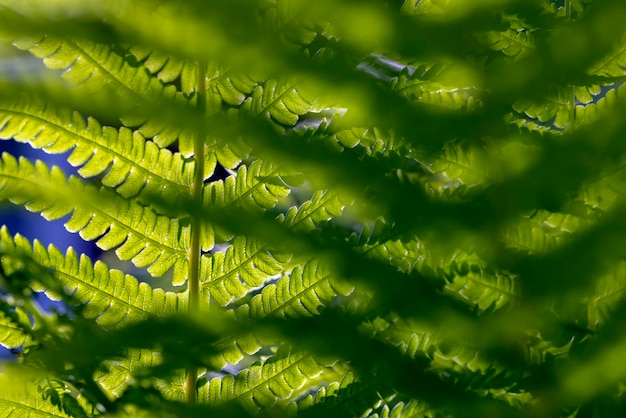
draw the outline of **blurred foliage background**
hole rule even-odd
[[[74,169],[4,153],[0,161],[0,199],[55,221],[100,249],[86,256],[35,233],[42,242],[16,233],[3,213],[0,243],[0,344],[14,353],[0,373],[0,417],[193,416],[416,417],[624,417],[626,260],[624,103],[622,89],[626,64],[626,3],[616,0],[408,0],[402,1],[198,0],[0,1],[0,137],[64,157]]]

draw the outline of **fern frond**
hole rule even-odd
[[[35,418],[39,417],[46,418],[52,417],[69,418],[73,418],[77,416],[70,413],[66,413],[58,406],[53,404],[50,399],[44,400],[41,395],[36,384],[32,382],[19,382],[22,384],[16,385],[14,381],[9,386],[8,376],[0,376],[0,416],[6,417],[23,418]]]
[[[601,86],[597,85],[589,86],[577,86],[564,88],[560,88],[548,95],[544,100],[540,101],[521,100],[514,103],[513,108],[518,112],[538,121],[543,124],[548,124],[560,129],[566,128],[570,122],[570,111],[572,95],[575,97],[575,102],[576,114],[584,117],[575,121],[577,127],[594,121],[591,115],[596,113],[594,109],[594,102],[602,92]]]
[[[523,217],[517,222],[512,223],[505,228],[501,239],[508,246],[532,254],[546,254],[552,251],[561,245],[575,233],[589,223],[583,219],[573,215],[558,213],[553,213],[543,210],[538,210],[530,216]]]
[[[616,44],[613,50],[608,54],[604,55],[602,59],[588,70],[589,75],[590,74],[605,76],[623,76],[626,65],[626,35],[622,35]]]
[[[268,278],[281,272],[284,266],[269,253],[266,247],[253,238],[237,237],[225,251],[202,257],[201,268],[202,286],[219,305],[226,306],[234,300],[243,296],[253,289],[262,286]]]
[[[537,132],[541,134],[548,134],[557,135],[559,132],[552,127],[535,119],[529,118],[524,115],[509,113],[511,114],[506,115],[507,120],[512,124],[516,125],[521,131],[526,132]]]
[[[409,272],[414,269],[423,274],[435,276],[445,280],[444,293],[464,302],[474,310],[481,313],[491,310],[498,309],[517,301],[519,294],[519,283],[515,277],[504,271],[495,271],[475,252],[458,248],[451,252],[445,250],[441,252],[439,248],[428,245],[420,241],[409,241],[405,242],[399,241],[382,242],[370,248],[371,255],[383,259],[388,256],[392,263],[397,259],[399,268]]]
[[[419,71],[415,71],[412,75],[402,74],[392,79],[389,86],[391,90],[410,100],[455,110],[462,109],[471,109],[475,106],[476,100],[476,89],[472,87],[459,87],[446,85],[428,78],[433,76],[432,74],[424,75]],[[441,67],[433,67],[439,70]]]
[[[368,416],[368,418],[395,418],[410,417],[414,416],[418,417],[441,418],[452,417],[442,413],[424,402],[412,399],[407,401],[398,400],[393,395],[389,401],[385,402],[380,406],[376,403],[376,407]]]
[[[606,113],[615,108],[616,103],[620,97],[624,94],[624,83],[618,84],[609,87],[605,86],[595,86],[600,89],[600,93],[593,97],[593,102],[586,105],[577,105],[575,111],[577,126],[581,126],[588,125],[599,120],[601,115]]]
[[[93,118],[85,118],[81,115],[68,109],[56,108],[33,96],[23,94],[0,103],[0,137],[4,139],[14,139],[50,153],[62,153],[72,150],[68,160],[72,165],[81,167],[78,171],[81,176],[88,178],[103,174],[102,183],[107,186],[114,187],[122,196],[131,197],[143,192],[148,194],[163,193],[164,199],[174,199],[181,194],[188,194],[193,176],[193,162],[186,161],[182,156],[160,148],[137,133],[125,128],[118,130],[108,127],[103,127]]]
[[[143,207],[134,201],[122,198],[105,189],[100,189],[81,183],[75,176],[68,179],[58,167],[53,167],[50,171],[44,163],[37,161],[34,165],[21,156],[19,162],[9,154],[4,153],[0,166],[0,198],[24,205],[28,210],[41,213],[43,217],[49,220],[58,219],[72,213],[65,225],[70,232],[78,232],[84,240],[97,240],[96,244],[102,249],[107,250],[116,248],[116,253],[121,260],[130,260],[139,267],[148,267],[148,271],[155,276],[161,276],[174,265],[175,280],[179,283],[185,282],[186,248],[188,240],[189,228],[178,221],[157,214],[149,208]]]
[[[493,360],[489,360],[478,348],[469,344],[462,344],[456,345],[452,350],[442,344],[433,351],[432,355],[431,370],[438,372],[445,372],[453,375],[455,380],[462,383],[465,387],[473,389],[481,389],[502,388],[514,385],[516,378],[511,378],[511,371],[504,366],[496,364]]]
[[[94,265],[86,255],[78,256],[72,248],[68,249],[65,255],[51,245],[47,249],[36,240],[32,246],[27,239],[19,235],[12,237],[4,225],[0,230],[0,249],[5,257],[29,258],[44,268],[52,269],[66,292],[72,296],[76,302],[85,305],[82,313],[89,318],[95,318],[98,323],[105,327],[117,327],[142,320],[149,317],[159,317],[172,315],[184,309],[184,299],[182,295],[151,288],[145,283],[140,283],[132,276],[117,270],[110,270],[104,263],[97,261]],[[58,297],[53,292],[50,297]]]
[[[533,51],[535,47],[534,43],[534,39],[531,31],[521,26],[509,28],[504,31],[489,31],[483,34],[480,38],[491,49],[495,51],[500,51],[505,55],[509,57],[514,57],[517,59],[526,56]]]
[[[270,251],[270,247],[252,238],[237,237],[229,247],[223,252],[217,252],[202,258],[201,268],[202,286],[221,306],[225,306],[240,298],[252,290],[261,286],[270,278],[292,267],[291,256],[282,252]],[[298,208],[292,207],[288,210],[286,215],[278,218],[287,228],[296,231],[308,231],[314,229],[321,223],[341,214],[344,207],[335,194],[328,192],[318,192],[313,197]]]
[[[254,116],[261,115],[267,116],[274,121],[283,126],[294,126],[298,121],[299,116],[313,110],[313,102],[304,98],[300,92],[296,89],[296,84],[291,82],[270,80],[258,86],[252,92],[251,96],[242,103],[241,108],[243,112]]]
[[[22,309],[18,307],[7,311],[7,307],[2,304],[0,308],[0,345],[9,349],[14,349],[26,344],[28,344],[31,338],[27,331],[32,327],[27,313]],[[1,255],[0,260],[3,258]]]
[[[210,356],[208,363],[215,370],[221,370],[228,365],[237,365],[248,356],[257,355],[262,348],[267,345],[258,340],[256,336],[252,334],[246,334],[233,337],[228,337],[224,338],[214,345],[216,350],[216,354]]]
[[[360,144],[366,155],[371,156],[387,156],[394,152],[398,152],[405,144],[405,139],[397,135],[392,131],[385,132],[377,128],[368,129],[364,128],[353,128],[341,130],[333,135],[340,144],[347,148],[352,148]]]
[[[407,67],[399,74],[391,79],[389,83],[389,88],[403,97],[413,101],[444,107],[450,109],[471,109],[475,107],[478,94],[478,90],[475,87],[455,86],[439,81],[443,72],[454,66],[450,64],[444,64],[436,63],[434,64],[422,64],[415,67]]]
[[[587,302],[587,328],[594,330],[598,329],[612,317],[612,313],[619,305],[626,295],[626,262],[620,261],[609,273],[602,276],[596,281],[593,293],[589,298]]]
[[[311,231],[334,218],[341,215],[345,207],[344,203],[337,194],[332,191],[318,191],[310,199],[305,202],[299,207],[290,207],[286,214],[282,215],[278,218],[286,227],[295,231]]]
[[[612,164],[607,163],[605,168],[597,177],[589,179],[582,187],[575,200],[584,204],[592,213],[599,214],[609,212],[621,198],[626,190],[626,159],[622,155],[618,155]]]
[[[332,277],[332,271],[316,259],[307,263],[302,267],[296,266],[290,274],[282,277],[274,284],[264,286],[260,294],[254,296],[249,303],[238,307],[235,313],[237,319],[260,319],[271,315],[281,317],[315,316],[326,305],[339,295],[346,296],[352,292],[353,287],[343,283]]]
[[[277,405],[284,405],[300,393],[309,381],[316,378],[322,374],[326,368],[308,355],[291,353],[283,356],[278,354],[262,362],[255,363],[248,368],[241,371],[235,376],[227,376],[210,379],[208,383],[199,389],[198,398],[211,405],[219,405],[232,400],[237,400],[247,409],[254,412]]]
[[[27,50],[35,56],[42,59],[47,67],[54,70],[63,70],[62,77],[91,93],[99,92],[106,88],[111,89],[120,96],[134,101],[143,101],[147,96],[153,100],[163,97],[173,97],[176,91],[175,87],[167,88],[156,78],[152,77],[140,67],[133,67],[124,56],[125,52],[110,45],[100,44],[84,39],[77,40],[61,39],[50,36],[45,36],[38,38],[24,38],[16,41],[15,45],[21,49]]]
[[[225,208],[232,205],[242,209],[254,210],[263,209],[271,209],[275,207],[280,199],[289,195],[291,190],[280,177],[280,169],[256,160],[248,167],[242,165],[234,175],[222,180],[210,183],[205,186],[203,192],[203,206],[213,209]],[[202,250],[207,251],[212,249],[215,243],[215,227],[213,223],[206,222],[202,223],[203,232]],[[223,240],[228,239],[222,235]]]
[[[240,107],[243,103],[260,84],[257,80],[253,79],[250,75],[236,72],[215,65],[208,68],[207,81],[207,88],[209,101],[216,100],[230,106]]]
[[[288,0],[272,0],[260,5],[260,13],[262,13],[264,26],[273,31],[282,34],[286,40],[302,48],[308,46],[319,36],[324,36],[323,31],[317,30],[314,24],[310,22],[305,23],[304,20],[306,20],[298,6],[294,7],[293,1]],[[312,56],[316,51],[310,51]],[[318,22],[318,26],[322,26]]]
[[[416,15],[439,14],[444,13],[445,8],[438,4],[439,2],[431,0],[405,0],[402,5],[401,11],[409,15]]]
[[[490,356],[469,341],[459,342],[455,330],[440,330],[428,324],[422,324],[412,319],[404,319],[392,314],[388,319],[377,318],[373,321],[366,324],[366,329],[379,339],[397,347],[405,355],[412,359],[423,358],[430,359],[429,370],[437,372],[446,379],[451,378],[458,382],[462,381],[464,386],[469,388],[487,390],[491,388],[499,388],[511,386],[515,380],[511,378],[511,372],[504,366],[489,358]]]
[[[439,192],[448,189],[455,189],[462,185],[469,187],[486,186],[496,183],[501,177],[487,152],[478,146],[470,147],[459,144],[448,144],[444,148],[442,153],[434,155],[416,153],[416,158],[431,175],[426,181],[427,186]]]
[[[114,360],[108,360],[104,362],[104,370],[96,371],[95,378],[100,387],[107,391],[108,394],[115,397],[120,397],[134,377],[137,371],[157,366],[161,363],[162,357],[160,353],[145,349],[132,349],[127,353],[125,358]]]
[[[222,208],[232,205],[245,209],[261,208],[266,209],[271,209],[275,207],[280,199],[288,195],[290,190],[280,176],[281,170],[257,159],[248,167],[242,165],[233,176],[230,176],[224,180],[210,183],[204,190],[203,203],[211,208]]]
[[[298,416],[307,417],[322,416],[332,418],[338,418],[348,416],[353,416],[373,418],[394,418],[418,416],[431,417],[440,417],[435,411],[423,401],[405,400],[391,388],[360,380],[353,372],[348,372],[340,380],[321,387],[314,393],[308,395],[297,402]]]
[[[385,261],[406,273],[416,271],[427,276],[436,277],[445,280],[444,293],[464,302],[473,309],[481,313],[494,309],[499,309],[517,300],[519,295],[519,285],[515,277],[504,271],[493,271],[481,257],[473,252],[457,248],[452,252],[446,251],[442,252],[438,248],[416,239],[395,237],[404,235],[404,231],[397,231],[380,218],[372,225],[366,224],[359,235],[353,234],[351,240],[364,253],[373,258]]]
[[[409,319],[405,319],[395,314],[390,314],[385,318],[377,317],[369,321],[364,322],[361,327],[364,332],[378,339],[386,342],[396,347],[404,354],[412,358],[416,358],[420,356],[429,356],[436,346],[442,342],[442,331],[434,331],[433,327],[427,324],[423,324],[416,320]]]
[[[367,235],[372,233],[376,235],[376,231],[370,231],[369,227],[365,227],[361,235],[365,237],[360,249],[371,257],[381,260],[386,260],[390,264],[397,267],[404,272],[410,272],[419,265],[423,263],[427,254],[427,250],[425,250],[423,245],[420,241],[414,240],[405,241],[398,239],[387,239],[376,242],[376,237]],[[373,240],[371,245],[366,240]],[[381,229],[385,226],[377,226]]]
[[[481,313],[490,310],[497,310],[516,301],[519,297],[520,293],[518,280],[510,274],[506,274],[502,272],[493,272],[482,270],[475,271],[474,265],[471,270],[465,274],[459,272],[445,287],[445,291],[450,292],[461,299]]]
[[[204,179],[208,179],[213,174],[218,163],[223,167],[229,169],[235,169],[249,154],[250,148],[241,138],[225,137],[217,137],[210,135],[205,140],[205,158]],[[135,123],[135,125],[142,125],[136,130],[146,138],[149,138],[160,147],[164,148],[170,146],[176,142],[178,147],[178,152],[185,158],[192,158],[194,151],[194,134],[188,129],[183,129],[178,126],[172,126],[172,121],[152,118],[146,122]],[[222,104],[220,100],[209,94],[209,101],[211,98],[220,101],[214,105],[220,107]],[[183,111],[184,109],[179,107],[174,111]]]
[[[196,63],[187,59],[180,58],[155,50],[137,45],[133,45],[127,51],[134,56],[138,62],[143,64],[148,71],[155,76],[164,84],[169,84],[179,82],[181,91],[186,94],[190,94],[195,90],[196,76]]]

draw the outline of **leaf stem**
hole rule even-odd
[[[573,132],[575,128],[576,120],[576,113],[575,90],[575,86],[573,83],[570,87],[569,110],[569,122],[568,131]],[[566,11],[570,24],[573,20],[573,7],[572,0],[568,0],[565,5],[566,7]]]
[[[191,225],[191,243],[189,257],[188,291],[189,301],[189,313],[194,316],[199,310],[199,278],[201,247],[201,232],[200,217],[202,202],[202,195],[204,180],[204,157],[205,132],[201,122],[195,133],[194,144],[195,171],[192,188],[193,200],[196,207],[192,212]],[[206,110],[206,65],[201,62],[197,63],[196,104],[200,115],[204,115]],[[184,387],[186,400],[190,404],[197,404],[197,387],[198,369],[192,367],[188,369]]]

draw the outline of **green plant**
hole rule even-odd
[[[63,79],[4,73],[0,103],[0,137],[25,142],[50,153],[66,153],[82,178],[4,153],[0,165],[0,197],[52,220],[67,217],[66,228],[149,273],[143,281],[96,261],[0,231],[0,344],[16,351],[20,361],[6,366],[0,382],[0,417],[185,416],[437,416],[622,416],[626,341],[621,337],[626,277],[622,189],[626,186],[621,89],[626,61],[623,24],[626,6],[619,1],[421,1],[309,2],[292,0],[179,2],[161,0],[62,2],[0,1],[1,37],[61,72]],[[46,312],[32,299],[35,291],[64,301],[68,312]]]

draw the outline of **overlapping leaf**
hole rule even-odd
[[[614,310],[622,304],[626,293],[626,262],[620,261],[611,272],[597,279],[594,290],[587,302],[587,327],[590,329],[598,329],[610,319]]]
[[[249,303],[239,307],[236,311],[236,317],[242,319],[259,319],[270,315],[281,317],[314,316],[337,296],[347,296],[352,290],[352,286],[342,283],[336,278],[332,278],[332,270],[322,263],[315,261],[310,261],[301,268],[297,265],[290,274],[282,277],[276,283],[265,286],[259,294],[254,296]]]
[[[457,110],[462,109],[470,109],[475,108],[477,92],[474,87],[448,85],[438,81],[434,77],[438,71],[432,69],[441,70],[440,66],[434,66],[425,71],[416,71],[411,74],[404,72],[397,77],[393,78],[390,84],[391,89],[407,99],[440,107]]]
[[[168,150],[158,148],[153,142],[145,140],[140,134],[125,128],[119,130],[108,127],[103,127],[93,118],[85,118],[81,115],[68,109],[54,107],[35,97],[24,94],[10,100],[4,99],[0,105],[0,136],[4,139],[13,139],[28,143],[49,153],[62,153],[73,151],[67,160],[72,164],[80,167],[78,173],[87,178],[104,174],[102,181],[105,186],[115,187],[119,194],[130,198],[141,192],[149,194],[161,193],[164,199],[175,199],[178,195],[188,193],[193,175],[193,163],[185,160],[178,154],[173,154]]]
[[[13,349],[20,347],[28,342],[31,338],[26,331],[31,327],[30,320],[26,312],[21,308],[15,308],[17,309],[6,312],[0,312],[0,345],[6,348]]]
[[[199,389],[199,399],[211,405],[217,405],[234,400],[241,402],[246,408],[252,412],[279,404],[284,404],[298,395],[301,391],[306,390],[306,383],[321,375],[326,368],[310,356],[292,353],[285,355],[277,355],[241,371],[235,376],[227,376],[210,379],[208,383]]]
[[[269,246],[260,242],[253,238],[237,237],[224,252],[218,252],[203,257],[201,267],[202,287],[208,290],[210,294],[221,306],[225,306],[256,288],[261,286],[272,277],[288,269],[293,265],[290,261],[292,257],[284,249],[280,251],[271,251]],[[285,227],[300,230],[308,231],[314,229],[321,223],[341,214],[343,206],[333,193],[316,193],[311,200],[306,201],[300,208],[292,207],[281,221]]]
[[[124,359],[111,360],[107,360],[104,365],[107,371],[100,371],[96,373],[95,379],[103,389],[104,389],[111,395],[117,397],[121,396],[134,377],[136,372],[140,370],[156,366],[161,362],[161,355],[151,350],[143,350],[135,349],[130,351]]]
[[[294,126],[298,121],[298,117],[313,109],[313,102],[304,98],[297,89],[295,83],[270,80],[261,85],[257,86],[252,92],[250,97],[245,100],[241,106],[242,111],[255,116],[260,115],[268,116],[274,121],[284,126]]]
[[[6,417],[23,418],[49,417],[72,418],[72,415],[70,415],[48,401],[44,400],[38,390],[36,384],[32,383],[24,385],[14,385],[11,387],[6,383],[7,378],[5,376],[0,387],[0,416]]]
[[[110,45],[100,44],[84,39],[77,40],[65,39],[59,39],[52,36],[43,36],[38,38],[23,38],[16,42],[17,46],[32,53],[36,57],[41,58],[47,67],[56,70],[63,70],[62,77],[69,81],[92,93],[113,89],[118,95],[134,102],[142,101],[149,97],[153,100],[165,96],[170,98],[174,96],[175,88],[165,88],[163,84],[155,78],[151,77],[139,67],[133,67],[126,61],[122,51],[115,49]]]
[[[236,208],[247,210],[270,209],[274,208],[280,200],[288,195],[291,190],[280,177],[280,170],[257,159],[248,167],[242,165],[234,175],[222,180],[208,184],[203,190],[203,205],[212,210],[223,209],[231,205]],[[214,224],[205,221],[202,225],[203,231],[202,236],[203,240],[202,247],[203,252],[210,250],[214,247],[216,233]]]
[[[36,240],[32,246],[24,237],[19,235],[12,237],[4,225],[0,230],[0,248],[4,257],[28,257],[41,266],[53,270],[56,277],[67,293],[72,295],[77,302],[85,305],[83,313],[86,317],[93,318],[101,325],[108,328],[121,326],[153,316],[168,316],[184,310],[185,303],[182,295],[151,288],[145,283],[140,283],[133,277],[118,270],[111,270],[103,263],[98,260],[95,264],[85,255],[78,256],[71,247],[65,255],[52,245],[46,248]],[[52,292],[51,296],[59,297]]]
[[[4,153],[0,167],[0,197],[25,206],[28,210],[41,213],[43,217],[49,220],[59,219],[71,213],[70,219],[64,224],[69,231],[78,232],[84,240],[97,240],[97,245],[106,250],[116,249],[116,253],[121,260],[132,260],[138,267],[148,267],[148,271],[158,277],[174,266],[175,281],[182,283],[185,279],[187,261],[186,256],[189,228],[180,222],[155,213],[151,208],[141,206],[137,202],[119,197],[109,191],[82,184],[75,176],[67,179],[61,170],[54,166],[50,171],[44,163],[37,161],[34,165],[24,158],[20,158],[19,162],[9,154]]]
[[[553,213],[541,210],[529,216],[522,217],[518,222],[512,223],[506,227],[502,237],[503,242],[508,246],[515,248],[523,252],[534,254],[546,254],[557,248],[573,236],[573,234],[581,230],[588,222],[581,218],[571,215],[559,213]]]

